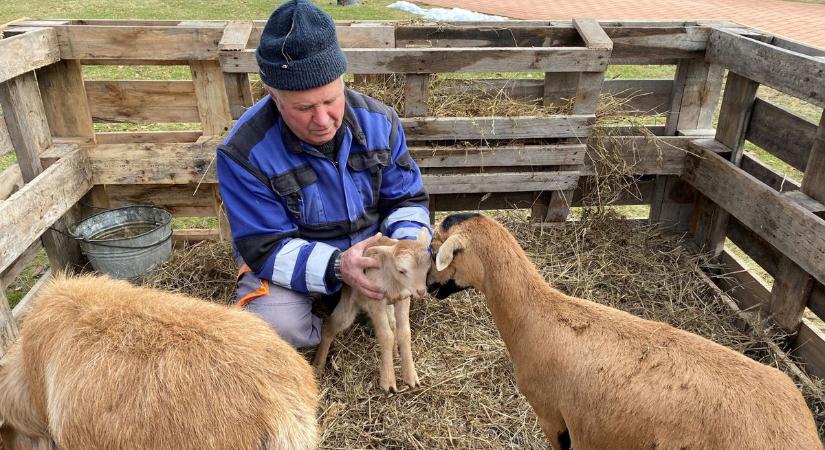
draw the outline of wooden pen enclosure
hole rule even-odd
[[[355,80],[404,73],[404,109],[400,111],[410,150],[421,168],[435,210],[446,211],[530,207],[535,221],[562,221],[580,201],[581,188],[596,171],[586,146],[592,145],[599,94],[626,99],[627,115],[651,117],[644,129],[611,124],[609,146],[621,154],[638,184],[638,195],[621,197],[614,205],[649,205],[649,220],[692,234],[698,245],[714,253],[730,276],[717,280],[744,309],[760,307],[785,329],[796,333],[793,350],[812,375],[825,376],[825,334],[803,315],[805,308],[825,318],[825,120],[815,124],[756,95],[762,84],[821,109],[825,106],[825,52],[739,25],[722,22],[613,22],[578,19],[568,22],[517,21],[493,23],[420,24],[368,22],[339,22],[339,36]],[[254,100],[250,76],[258,71],[254,54],[263,21],[230,21],[26,20],[6,25],[0,44],[0,103],[5,117],[0,123],[0,152],[15,149],[18,163],[0,174],[0,280],[5,288],[43,247],[54,270],[80,262],[80,249],[64,232],[93,209],[152,202],[179,217],[221,217],[213,157],[222,135]],[[427,107],[431,74],[465,74],[456,85],[484,96],[504,92],[510,98],[547,105],[573,99],[565,114],[538,116],[433,117]],[[190,79],[101,80],[84,78],[84,66],[188,66]],[[667,79],[610,79],[605,73],[611,65],[673,66],[675,75]],[[799,186],[742,150],[748,140],[805,174]],[[0,348],[14,338],[27,298],[12,311],[4,297],[0,304]],[[742,262],[723,247],[726,236],[777,280],[772,288],[742,268]],[[175,230],[176,242],[230,238],[227,224],[219,218],[217,228]],[[169,124],[167,131],[139,131],[141,124]],[[131,124],[127,131],[113,131],[98,124]],[[541,74],[532,78],[517,78],[524,73]]]

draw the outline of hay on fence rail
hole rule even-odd
[[[364,325],[356,325],[340,335],[333,345],[328,368],[321,382],[322,396],[320,418],[324,448],[467,448],[490,449],[510,448],[545,449],[547,445],[532,411],[516,389],[509,357],[489,314],[483,297],[473,290],[442,301],[429,298],[412,303],[411,318],[414,359],[424,386],[388,397],[378,386],[378,354],[375,340]],[[679,238],[658,228],[604,214],[550,228],[534,227],[523,212],[496,213],[496,217],[513,232],[547,280],[564,292],[622,309],[641,317],[663,321],[714,340],[770,365],[778,365],[766,343],[769,338],[781,341],[782,337],[760,332],[741,332],[735,325],[737,319],[714,290],[707,286],[700,268],[706,258],[693,252],[691,246]],[[176,251],[175,258],[145,279],[145,284],[209,298],[224,304],[232,298],[235,269],[228,244],[204,243]],[[803,389],[821,428],[825,422],[825,406],[819,400],[823,393]]]

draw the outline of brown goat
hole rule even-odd
[[[180,295],[139,287],[106,277],[87,276],[66,278],[61,275],[44,287],[22,324],[20,339],[13,344],[0,366],[0,420],[4,421],[3,436],[10,448],[19,440],[53,441],[61,449],[310,449],[316,447],[318,389],[311,367],[300,354],[278,337],[266,323],[251,313]]]
[[[813,418],[800,392],[787,375],[721,345],[663,323],[646,320],[594,302],[565,295],[547,284],[510,233],[500,224],[485,216],[464,214],[447,217],[436,232],[432,244],[437,260],[428,278],[430,292],[440,299],[470,286],[483,292],[497,327],[512,359],[517,385],[538,416],[540,424],[554,448],[597,449],[822,449]]]
[[[384,289],[385,298],[378,301],[364,297],[358,291],[344,285],[340,301],[322,328],[322,337],[313,364],[318,375],[322,375],[331,344],[337,334],[351,326],[359,310],[365,310],[372,321],[381,351],[381,362],[379,366],[380,386],[387,392],[397,392],[393,361],[393,352],[397,341],[401,361],[402,379],[411,387],[419,386],[419,379],[414,366],[411,349],[411,333],[409,321],[410,295],[419,298],[426,294],[426,280],[431,261],[428,250],[429,231],[423,228],[417,240],[396,240],[384,237],[365,250],[365,256],[377,258],[382,263],[380,268],[366,270],[366,276]]]

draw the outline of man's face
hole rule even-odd
[[[331,140],[342,123],[345,105],[344,85],[342,79],[337,79],[330,83],[313,89],[301,91],[276,90],[266,86],[267,91],[274,100],[280,113],[290,130],[301,140],[312,145],[319,145]]]

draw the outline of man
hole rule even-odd
[[[404,133],[395,111],[373,99],[344,88],[342,76],[346,70],[346,59],[338,44],[333,20],[307,0],[289,0],[276,10],[265,25],[256,55],[267,96],[244,113],[217,152],[217,169],[221,195],[227,211],[240,270],[237,294],[238,304],[262,317],[287,341],[295,347],[316,346],[320,340],[320,319],[311,313],[312,297],[337,293],[345,282],[373,299],[382,299],[383,292],[363,275],[365,269],[378,266],[378,261],[362,256],[366,246],[378,231],[397,239],[415,239],[422,227],[429,227],[428,197],[424,190],[419,169],[407,151]]]

